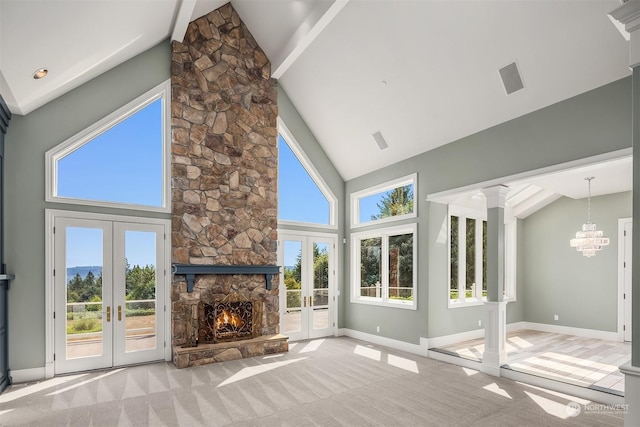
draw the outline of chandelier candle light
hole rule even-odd
[[[590,219],[591,203],[591,181],[595,177],[588,177],[584,179],[588,181],[588,211],[587,222],[582,225],[582,230],[577,232],[576,233],[576,237],[570,241],[570,246],[574,247],[586,257],[590,257],[595,255],[597,251],[601,250],[603,246],[609,245],[609,238],[604,236],[602,230],[596,230],[596,223],[591,223]]]

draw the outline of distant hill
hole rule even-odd
[[[67,276],[69,280],[73,278],[76,274],[80,275],[83,280],[89,272],[92,272],[95,277],[99,277],[102,273],[102,266],[77,266],[73,267],[67,268]]]

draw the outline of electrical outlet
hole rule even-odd
[[[554,316],[554,320],[557,321],[559,320],[559,317],[556,313]]]
[[[379,334],[380,331],[380,326],[377,326],[376,329]]]
[[[480,320],[478,320],[478,326],[482,326],[482,321]]]

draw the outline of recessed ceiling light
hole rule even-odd
[[[44,68],[40,68],[33,73],[33,78],[37,80],[37,79],[41,79],[45,77],[48,73],[48,69]]]

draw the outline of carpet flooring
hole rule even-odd
[[[0,396],[0,425],[7,426],[306,426],[623,426],[623,408],[614,408],[501,378],[492,377],[476,371],[345,337],[290,343],[290,351],[284,354],[253,358],[178,370],[170,363],[159,363],[58,377],[37,383],[13,385]]]

